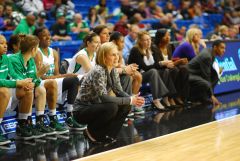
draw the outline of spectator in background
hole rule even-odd
[[[211,36],[211,40],[221,39],[224,40],[229,40],[230,39],[229,36],[229,30],[228,26],[224,25],[222,25],[219,27],[219,31],[218,34],[215,34]]]
[[[55,0],[43,0],[44,11],[45,10],[49,10],[54,6]]]
[[[183,26],[177,31],[176,30],[175,37],[178,42],[182,42],[184,39],[186,32],[186,28],[187,27]]]
[[[142,18],[147,18],[146,6],[146,2],[140,2],[138,5],[138,7],[135,12],[135,13],[139,13],[140,14]]]
[[[60,12],[57,15],[57,22],[51,27],[52,35],[53,35],[52,40],[57,41],[67,40],[71,40],[71,38],[68,34],[68,32],[67,27],[68,27],[66,22],[65,19],[64,13]]]
[[[55,5],[51,8],[51,12],[50,10],[52,16],[57,18],[57,14],[61,12],[62,13],[64,13],[64,15],[67,15],[68,12],[73,12],[74,14],[74,9],[75,5],[69,0],[55,0]]]
[[[128,29],[129,25],[127,23],[127,16],[123,14],[120,16],[120,17],[119,21],[115,24],[114,29],[114,31],[117,31],[121,33],[125,36],[128,34]]]
[[[0,6],[0,30],[3,30],[5,26],[3,17],[4,9],[4,8],[1,4]]]
[[[99,0],[99,4],[95,6],[95,9],[96,7],[98,14],[101,9],[102,11],[100,12],[104,11],[105,15],[105,18],[108,19],[112,17],[114,15],[111,15],[113,14],[109,15],[109,9],[106,4],[106,0]]]
[[[4,16],[5,30],[14,30],[16,26],[15,27],[15,23],[14,23],[12,14],[13,12],[13,7],[10,5],[6,5],[5,7]]]
[[[68,32],[78,33],[78,38],[79,40],[83,40],[85,36],[89,33],[90,29],[88,23],[86,21],[82,20],[82,15],[79,13],[78,13],[74,15],[74,22],[73,22],[68,25]]]
[[[175,9],[174,5],[173,5],[172,1],[168,1],[165,6],[163,10],[164,15],[165,14],[169,13],[173,14],[173,13]]]
[[[20,34],[18,33],[25,34],[33,34],[35,30],[36,27],[34,26],[36,18],[32,13],[29,13],[26,17],[25,19],[22,19],[14,31],[13,34]]]
[[[129,20],[136,12],[136,11],[131,5],[129,1],[130,0],[122,0],[121,3],[121,12],[125,14],[125,16],[126,14]]]
[[[231,39],[238,39],[239,29],[238,25],[233,25],[229,27],[229,32],[228,32],[230,40]]]
[[[89,10],[88,14],[87,19],[90,25],[90,28],[93,28],[97,26],[98,25],[102,24],[102,25],[106,23],[104,22],[103,22],[101,18],[99,16],[95,7],[90,7]]]
[[[146,18],[153,18],[154,16],[154,15],[157,5],[155,0],[149,0],[147,4],[146,13]]]
[[[43,11],[42,11],[38,14],[38,18],[35,24],[35,27],[38,28],[46,27],[45,22],[45,21],[47,17],[46,13]]]
[[[182,4],[182,10],[181,8],[180,12],[184,20],[188,20],[193,18],[192,11],[193,6],[192,6],[190,1],[183,1]]]
[[[32,13],[38,13],[44,10],[43,3],[41,0],[18,0],[16,3],[17,6],[22,9],[25,14]]]
[[[128,62],[128,58],[130,53],[130,51],[135,44],[136,43],[137,35],[139,31],[139,27],[136,25],[131,25],[129,29],[129,32],[127,36],[125,36],[124,41],[123,56],[124,59],[126,63]]]
[[[218,6],[217,8],[217,4],[215,0],[208,0],[206,5],[204,6],[203,7],[204,12],[211,14],[218,13],[219,11]]]

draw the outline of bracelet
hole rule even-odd
[[[126,70],[124,66],[122,69],[122,74],[126,74]]]

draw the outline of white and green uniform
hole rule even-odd
[[[48,64],[50,65],[50,69],[45,74],[45,76],[53,76],[54,74],[55,66],[54,62],[54,58],[53,49],[49,47],[48,48],[48,56],[45,55],[41,49],[41,48],[38,49],[39,51],[42,55],[43,64]],[[66,96],[67,95],[62,93],[62,87],[63,79],[65,78],[58,78],[54,79],[56,80],[58,87],[58,92],[57,103],[58,103],[62,104],[65,99]],[[41,84],[41,86],[44,86],[45,80],[43,80]]]
[[[84,48],[74,55],[74,57],[70,60],[68,69],[67,73],[75,73],[79,75],[78,77],[80,80],[83,76],[83,75],[87,73],[81,65],[76,62],[77,57],[80,55],[84,55],[88,57],[89,59],[88,53],[86,49],[87,48]],[[95,51],[92,59],[91,61],[89,58],[92,67],[94,67],[96,63],[96,53]]]

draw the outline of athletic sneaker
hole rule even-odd
[[[27,140],[33,139],[34,137],[32,133],[31,129],[28,125],[27,120],[20,120],[19,119],[18,124],[16,128],[16,139],[20,139]]]
[[[59,123],[58,120],[57,115],[53,115],[55,116],[49,116],[50,120],[50,125],[49,126],[56,131],[56,133],[60,135],[61,134],[69,133],[69,129],[67,129],[64,125]]]
[[[0,133],[0,145],[5,145],[11,143],[11,141],[6,138],[2,133],[1,131]]]
[[[33,138],[37,139],[45,136],[45,134],[40,131],[39,130],[38,128],[34,127],[32,120],[32,117],[30,116],[28,116],[27,120],[28,126],[31,132],[32,132]]]
[[[29,127],[32,132],[33,138],[38,139],[39,138],[43,138],[41,137],[47,136],[42,132],[38,129],[39,128],[32,126],[34,125],[29,125]]]
[[[36,128],[40,129],[38,130],[40,131],[46,135],[55,135],[56,133],[56,131],[47,125],[44,124],[44,117],[46,116],[42,115],[41,116],[37,116],[36,119]]]
[[[86,129],[87,127],[87,125],[83,125],[78,123],[73,117],[69,117],[66,119],[66,123],[71,130],[81,130],[81,131]]]
[[[130,112],[129,113],[127,116],[128,119],[132,121],[134,121],[134,113],[132,111]]]
[[[137,115],[141,115],[145,114],[145,112],[143,108],[141,107],[135,107],[134,105],[133,110],[134,114]]]

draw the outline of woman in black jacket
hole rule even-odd
[[[158,69],[160,69],[161,65],[157,62],[154,59],[151,48],[151,38],[148,32],[144,31],[138,33],[138,36],[136,45],[131,49],[129,58],[128,62],[129,64],[136,63],[142,75],[142,82],[145,83],[150,83],[152,95],[153,95],[153,101],[152,105],[156,108],[160,110],[165,110],[165,106],[170,106],[170,104],[168,100],[169,91],[162,79],[159,73]],[[161,103],[160,99],[162,99]]]
[[[171,79],[176,90],[176,94],[174,98],[177,104],[183,104],[183,100],[188,98],[188,81],[189,73],[186,65],[189,61],[185,58],[180,59],[172,60],[173,46],[170,45],[170,34],[168,30],[163,28],[158,30],[155,35],[154,43],[155,43],[154,49],[154,53],[153,53],[155,60],[161,64],[165,69],[165,70],[169,70]],[[173,101],[174,101],[174,100],[170,100]]]

